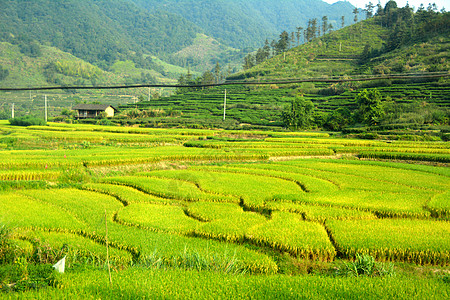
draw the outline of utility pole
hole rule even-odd
[[[227,94],[227,90],[225,89],[224,104],[224,112],[223,119],[225,122],[226,116],[226,106]]]
[[[151,97],[151,89],[149,86],[148,95],[148,101],[150,101]]]
[[[45,95],[45,121],[46,123],[48,119],[47,104],[47,95]]]
[[[12,108],[11,117],[13,120],[15,116],[14,115],[14,103],[12,103]]]

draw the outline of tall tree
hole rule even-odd
[[[248,55],[244,57],[244,62],[243,69],[246,70],[247,70],[255,66],[255,56],[253,54],[249,53]]]
[[[201,78],[201,83],[204,84],[214,84],[215,82],[215,78],[214,74],[210,71],[205,71],[207,72],[204,72]]]
[[[323,16],[322,19],[322,33],[325,35],[329,28],[328,23],[328,18],[327,16]]]
[[[345,25],[345,16],[342,16],[341,19],[341,27],[342,29]]]
[[[185,75],[181,74],[178,80],[178,85],[187,85],[189,84],[187,78],[189,74],[189,78],[191,78],[189,71],[188,69],[188,75],[184,76]],[[179,94],[183,94],[190,91],[190,89],[186,87],[179,87],[176,89],[176,93]]]
[[[312,39],[316,38],[316,34],[318,31],[318,23],[317,18],[313,18],[315,19],[312,19],[311,23],[311,27]]]
[[[365,124],[370,125],[375,125],[379,123],[385,114],[381,93],[377,90],[367,90],[365,89],[359,93],[356,97],[356,101],[358,106],[358,112],[360,121]]]
[[[378,1],[377,6],[376,16],[380,16],[382,18],[379,18],[381,27],[383,27],[383,22],[384,10],[380,2],[381,1]]]
[[[358,21],[358,16],[359,10],[358,8],[354,8],[353,12],[354,16],[354,22],[357,23]]]
[[[276,45],[277,54],[280,54],[288,50],[289,48],[289,34],[285,31],[284,31],[280,34],[280,38],[277,44]]]
[[[277,42],[274,40],[273,39],[270,45],[272,49],[272,56],[275,56],[276,54],[276,50]]]
[[[214,70],[214,74],[216,81],[216,83],[220,83],[220,82],[222,79],[221,72],[221,68],[219,62],[216,62],[216,64]]]
[[[255,60],[256,64],[259,64],[263,62],[266,58],[264,51],[262,48],[259,48],[257,51],[256,55],[255,53]]]
[[[311,19],[309,19],[308,22],[307,27],[304,32],[304,37],[306,42],[310,42],[312,40],[311,25]]]
[[[392,12],[398,8],[397,3],[395,1],[391,0],[387,2],[384,9],[384,13],[387,14],[391,13]]]
[[[291,33],[291,47],[293,48],[295,45],[295,33],[293,30]]]
[[[297,30],[296,32],[297,42],[298,47],[300,44],[300,39],[302,35],[303,26],[302,28],[301,26],[296,28]]]
[[[266,59],[270,58],[271,54],[271,48],[269,43],[267,39],[266,39],[264,47],[262,48],[263,50],[265,59]]]
[[[330,23],[328,26],[328,32],[331,32],[333,29],[334,28],[332,24]]]
[[[384,15],[384,11],[382,6],[379,0],[376,6],[377,8],[376,15],[379,16],[380,16]]]
[[[282,113],[282,120],[285,127],[293,130],[304,129],[308,129],[312,127],[314,123],[314,113],[315,109],[314,104],[310,100],[306,100],[301,97],[295,97],[292,101],[290,106],[285,108],[285,109]]]
[[[369,3],[365,5],[366,19],[371,18],[373,16],[373,12],[374,6],[372,2],[369,2]]]

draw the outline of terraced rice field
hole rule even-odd
[[[132,276],[133,271],[118,271],[138,265],[151,270],[163,264],[169,273],[191,253],[229,273],[241,271],[256,277],[244,279],[248,283],[259,280],[280,281],[284,286],[290,279],[280,274],[285,272],[285,265],[279,261],[281,256],[298,261],[326,263],[354,259],[358,253],[369,253],[378,260],[446,268],[450,263],[450,172],[448,168],[450,146],[442,142],[392,142],[334,139],[323,133],[299,133],[187,130],[167,130],[50,124],[46,127],[14,128],[2,123],[0,130],[0,184],[0,221],[15,227],[15,237],[32,251],[38,241],[55,249],[68,245],[67,269],[74,267],[81,257],[99,262],[105,261],[107,222],[111,262],[117,269],[117,276]],[[377,160],[391,153],[403,154],[386,157],[397,161]],[[345,286],[355,284],[345,280],[335,284]],[[233,261],[233,268],[220,264],[224,261]],[[441,293],[448,293],[448,285]]]

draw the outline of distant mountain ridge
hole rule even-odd
[[[112,63],[116,60],[129,56],[131,52],[146,52],[150,54],[172,53],[191,45],[197,33],[202,32],[200,28],[180,17],[167,13],[151,14],[131,3],[120,0],[86,0],[82,1],[66,0],[50,0],[19,1],[0,1],[0,30],[2,40],[10,41],[14,37],[26,36],[27,38],[34,39],[43,44],[49,44],[90,62],[96,62],[103,61],[107,63]]]
[[[0,42],[18,45],[21,53],[30,56],[38,57],[40,46],[54,47],[96,66],[105,71],[118,73],[127,68],[128,73],[121,76],[145,80],[151,75],[159,80],[167,78],[172,80],[178,77],[180,69],[163,63],[159,60],[174,65],[199,73],[210,70],[219,62],[224,69],[237,71],[240,67],[246,51],[238,50],[248,47],[247,51],[260,47],[266,38],[277,38],[282,30],[295,30],[296,25],[304,27],[308,19],[321,17],[328,14],[329,22],[336,25],[336,19],[343,15],[351,14],[352,6],[347,1],[331,5],[319,0],[281,0],[277,1],[249,0],[245,1],[231,0],[165,0],[159,1],[151,0],[10,0],[0,2]],[[49,68],[41,65],[40,72],[45,72],[51,83],[56,83],[55,76],[49,76]],[[16,70],[11,70],[11,74],[19,75]],[[345,18],[350,24],[350,17]],[[2,58],[7,61],[7,55]]]
[[[305,28],[308,20],[315,18],[320,20],[323,16],[327,16],[330,23],[334,25],[336,29],[341,27],[341,17],[344,16],[346,26],[353,23],[353,12],[354,6],[348,2],[341,1],[334,4],[329,4],[320,0],[227,0],[128,0],[151,12],[164,10],[179,15],[200,27],[209,35],[224,43],[236,48],[259,47],[265,39],[275,37],[283,31],[293,31],[300,26]]]

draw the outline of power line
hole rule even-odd
[[[33,91],[56,90],[95,90],[118,89],[149,88],[197,88],[223,86],[236,85],[279,85],[312,82],[335,83],[379,80],[388,79],[410,79],[422,79],[443,78],[450,77],[450,73],[440,73],[438,74],[434,73],[425,75],[421,74],[386,75],[362,77],[343,77],[321,78],[288,79],[267,81],[235,81],[229,80],[222,83],[191,85],[150,84],[128,85],[98,86],[61,86],[39,87],[27,87],[5,88],[0,88],[0,91]]]

